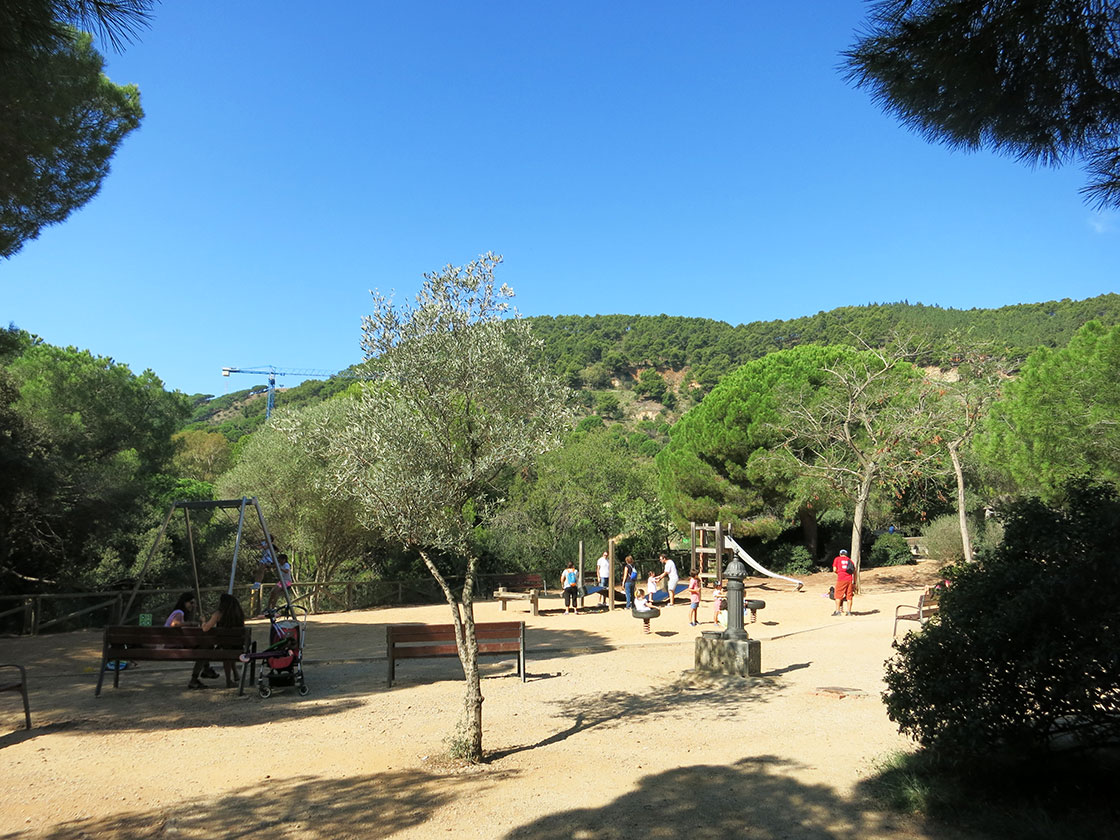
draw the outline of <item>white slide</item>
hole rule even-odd
[[[764,568],[756,561],[737,543],[729,536],[725,536],[725,543],[726,547],[732,549],[738,556],[742,560],[755,570],[766,576],[783,580],[796,584],[798,591],[802,590],[804,582],[772,572]]]

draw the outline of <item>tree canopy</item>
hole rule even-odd
[[[71,37],[48,50],[35,50],[27,62],[14,71],[7,60],[0,69],[0,257],[11,257],[46,226],[62,221],[96,195],[110,169],[110,161],[125,136],[138,126],[143,115],[138,88],[134,85],[117,86],[102,73],[103,59],[93,47],[91,35],[71,30]]]
[[[104,564],[110,575],[135,559],[139,538],[174,452],[171,436],[188,413],[183,395],[165,392],[162,382],[150,370],[136,376],[125,366],[81,350],[49,346],[21,331],[7,330],[0,355],[0,465],[4,477],[0,487],[0,581],[8,591],[40,591],[53,585],[91,585],[98,564]]]
[[[669,443],[657,457],[662,500],[680,528],[690,521],[730,521],[740,532],[774,538],[802,508],[808,510],[815,492],[797,481],[796,463],[780,448],[784,438],[779,426],[780,408],[775,394],[780,387],[797,393],[804,387],[822,385],[826,369],[846,348],[809,345],[771,354],[746,364],[724,378],[718,386],[672,428]],[[806,540],[813,542],[811,525]]]
[[[96,195],[110,169],[110,161],[125,137],[138,126],[143,116],[137,86],[113,84],[103,73],[104,59],[93,46],[92,37],[74,26],[89,26],[118,48],[146,23],[151,0],[22,0],[0,4],[0,258],[11,257],[48,225],[60,222]]]
[[[993,468],[1009,474],[1017,486],[1051,500],[1068,479],[1089,476],[1102,480],[1120,480],[1120,383],[1120,327],[1106,328],[1097,322],[1089,322],[1074,337],[1066,348],[1055,350],[1040,348],[1026,360],[1018,377],[1005,383],[1002,399],[993,406],[984,432],[975,443],[982,456]]]
[[[1114,2],[1084,2],[1076,0],[882,0],[874,5],[868,32],[845,54],[849,79],[870,90],[875,102],[930,140],[968,149],[989,148],[1030,163],[1059,164],[1078,157],[1085,162],[1091,180],[1083,191],[1098,205],[1120,205],[1120,7]]]

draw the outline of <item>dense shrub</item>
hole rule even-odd
[[[911,564],[915,562],[907,542],[904,537],[896,533],[887,533],[878,537],[869,552],[867,566],[872,567],[894,566]]]
[[[787,575],[810,574],[813,570],[813,563],[811,554],[805,546],[798,544],[783,543],[775,546],[769,550],[763,565],[775,572]]]
[[[898,646],[896,656],[887,663],[885,700],[890,717],[903,731],[946,759],[978,760],[995,756],[1018,762],[1038,758],[1058,745],[1083,748],[1120,743],[1120,520],[1120,503],[1115,486],[1074,482],[1066,486],[1064,503],[1052,509],[1036,499],[1020,502],[1003,513],[1005,536],[1002,546],[975,563],[950,569],[951,584],[942,597],[940,614],[919,633],[909,634]]]
[[[923,542],[930,557],[946,564],[958,563],[964,560],[963,546],[960,529],[960,521],[957,514],[949,514],[934,519],[922,529]]]

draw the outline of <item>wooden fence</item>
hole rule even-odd
[[[170,589],[140,589],[128,617],[122,614],[132,590],[107,592],[57,593],[10,596],[0,596],[0,632],[19,635],[37,635],[45,631],[64,631],[102,627],[114,624],[136,623],[141,615],[148,615],[153,623],[161,623],[184,588]],[[313,614],[339,612],[383,606],[428,604],[443,602],[445,597],[433,578],[413,580],[381,580],[317,582],[298,582],[293,586],[294,600]],[[207,587],[200,590],[203,600],[199,615],[208,614],[217,606],[218,597],[227,587]],[[248,614],[255,605],[252,585],[239,583],[233,590]],[[486,581],[494,575],[483,575],[475,588],[477,600],[488,597],[492,587]],[[260,592],[265,600],[275,585],[265,584]],[[451,580],[451,584],[457,588],[462,582]]]

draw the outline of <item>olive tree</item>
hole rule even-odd
[[[494,271],[502,259],[488,252],[469,264],[427,275],[414,305],[395,305],[391,299],[374,290],[372,314],[364,318],[362,345],[374,380],[362,384],[359,397],[346,403],[346,422],[322,442],[333,455],[336,490],[356,496],[371,526],[418,553],[443,592],[451,609],[458,652],[467,683],[461,732],[452,738],[452,753],[475,762],[482,758],[482,702],[473,606],[475,575],[480,561],[474,540],[476,529],[489,523],[500,505],[500,478],[556,446],[568,421],[567,388],[539,365],[539,347],[527,322],[511,315],[509,286],[495,287]]]

